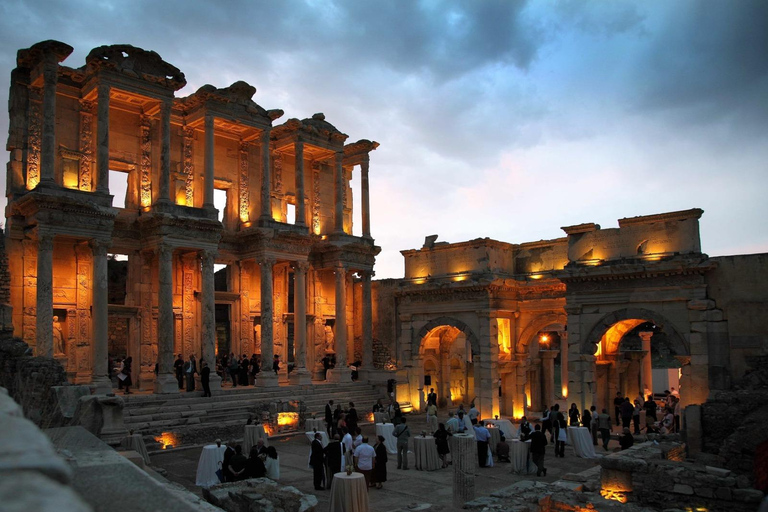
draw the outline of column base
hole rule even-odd
[[[258,374],[256,381],[256,385],[259,387],[273,387],[278,386],[278,376],[271,371],[263,371]]]
[[[154,382],[154,393],[159,394],[164,394],[179,393],[178,382],[175,376],[169,373],[170,374],[159,374],[156,378]]]
[[[331,383],[341,383],[342,375],[347,372],[342,371],[342,369],[338,368],[334,368],[327,370],[326,377],[326,382]]]
[[[309,371],[305,368],[300,368],[294,370],[289,376],[289,381],[291,385],[308,385],[312,383],[312,377]]]
[[[209,379],[209,387],[212,393],[217,391],[221,391],[222,389],[221,383],[222,381],[221,377],[217,373],[211,372]],[[202,390],[202,385],[201,388]]]
[[[104,376],[97,376],[99,377],[94,377],[90,385],[94,395],[106,395],[112,393],[112,382],[108,377]]]

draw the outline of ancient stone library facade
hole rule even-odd
[[[566,237],[514,245],[484,238],[450,245],[428,236],[422,249],[402,251],[405,261],[405,278],[374,282],[374,340],[394,340],[388,347],[399,368],[398,393],[423,407],[422,397],[433,387],[442,400],[468,404],[474,400],[484,417],[499,414],[518,417],[556,403],[612,409],[616,392],[634,399],[643,389],[658,392],[674,387],[679,390],[682,406],[704,402],[711,391],[729,388],[757,365],[757,357],[768,352],[768,254],[710,258],[701,251],[699,228],[700,209],[621,219],[618,228],[603,229],[593,223],[563,227]]]
[[[263,384],[289,381],[306,384],[322,374],[321,358],[332,353],[341,368],[357,354],[371,367],[371,278],[375,255],[380,251],[371,237],[368,209],[369,153],[379,145],[366,139],[352,143],[320,114],[276,124],[282,110],[266,110],[252,100],[255,88],[241,81],[221,90],[208,84],[186,98],[174,96],[186,83],[183,73],[155,53],[126,45],[102,46],[89,52],[84,67],[74,68],[59,64],[74,50],[64,43],[49,40],[20,51],[11,79],[7,178],[6,243],[10,264],[13,331],[40,354],[58,358],[74,383],[91,383],[99,391],[109,391],[108,357],[132,356],[134,381],[142,388],[163,392],[178,391],[172,368],[175,353],[194,354],[212,363],[217,352],[258,353],[270,369],[274,354],[283,361],[281,373],[261,372]],[[354,194],[362,215],[361,236],[352,236],[353,172],[360,187]],[[226,200],[221,212],[214,207],[216,194]]]
[[[709,257],[701,251],[698,209],[622,219],[616,229],[583,224],[566,227],[564,238],[517,244],[482,239],[450,244],[428,237],[422,249],[404,251],[405,278],[371,282],[377,247],[371,237],[368,191],[369,154],[379,145],[366,139],[352,143],[320,114],[275,124],[284,112],[264,109],[252,100],[255,89],[242,81],[222,90],[208,84],[186,98],[174,95],[187,83],[182,73],[155,53],[124,45],[95,48],[78,69],[60,65],[73,48],[48,40],[21,51],[11,78],[6,243],[9,261],[13,331],[39,353],[59,359],[72,382],[92,384],[98,392],[109,391],[108,358],[131,355],[136,385],[159,392],[178,392],[172,366],[175,354],[196,355],[210,362],[220,353],[260,354],[263,367],[279,356],[281,373],[261,372],[260,384],[317,382],[324,377],[322,360],[327,354],[337,360],[328,380],[348,379],[347,363],[362,361],[362,378],[383,382],[394,378],[398,399],[422,410],[426,391],[435,387],[441,402],[475,402],[483,415],[521,416],[557,402],[610,408],[617,391],[633,398],[643,391],[678,387],[683,405],[704,402],[710,391],[729,388],[751,370],[754,357],[768,353],[768,255]],[[361,209],[360,236],[353,235],[353,207]]]

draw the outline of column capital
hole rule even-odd
[[[270,268],[274,266],[277,262],[276,258],[268,256],[260,256],[262,257],[258,257],[254,260],[261,266],[269,266]]]
[[[92,250],[94,254],[105,255],[112,243],[106,240],[96,239],[89,239],[88,243]]]
[[[341,273],[347,274],[346,273],[349,269],[349,268],[348,264],[341,262],[337,262],[334,266],[334,273],[338,274]]]
[[[291,267],[297,272],[306,273],[310,267],[309,262],[301,260],[299,260],[291,263]]]
[[[358,270],[357,272],[360,276],[361,278],[370,280],[371,278],[375,276],[375,271],[371,270]]]
[[[161,242],[157,246],[156,252],[160,258],[164,257],[168,257],[172,256],[174,249],[170,244]]]

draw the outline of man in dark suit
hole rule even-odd
[[[437,395],[434,390],[434,388],[430,388],[430,391],[427,396],[427,405],[431,404],[437,406]]]
[[[537,467],[537,476],[546,476],[547,470],[544,466],[545,446],[548,444],[545,436],[541,429],[541,424],[536,424],[534,432],[530,434],[530,444],[531,442],[530,451],[532,460]]]
[[[327,425],[327,434],[331,439],[335,433],[335,426],[333,418],[333,404],[334,404],[333,400],[329,400],[325,407],[325,421]]]
[[[311,444],[311,450],[309,462],[313,469],[313,481],[315,490],[324,490],[324,452],[321,440],[322,436],[318,431],[314,435],[314,439]]]
[[[175,375],[178,382],[178,386],[180,390],[184,388],[184,368],[185,362],[184,362],[182,354],[177,354],[179,355],[174,363]]]
[[[343,449],[341,444],[339,435],[337,433],[325,448],[324,450],[326,461],[328,468],[328,476],[326,479],[326,487],[330,489],[334,474],[341,471]]]

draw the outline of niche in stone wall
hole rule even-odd
[[[53,309],[53,350],[55,356],[67,356],[67,341],[68,337],[67,332],[67,309]]]

